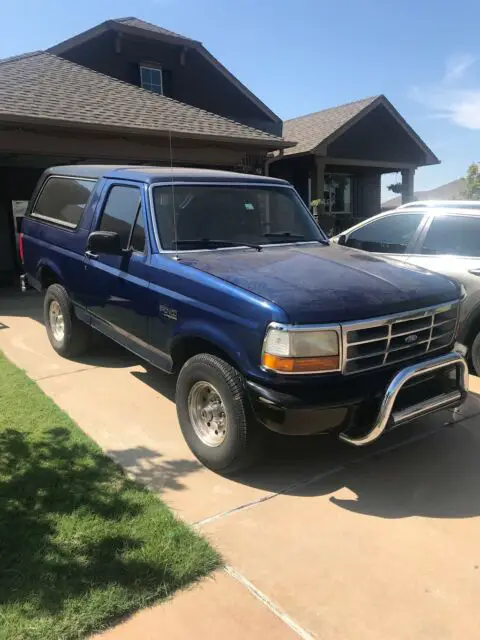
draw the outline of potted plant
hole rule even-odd
[[[314,219],[318,222],[319,209],[323,208],[324,202],[324,200],[318,198],[311,201],[310,205]]]

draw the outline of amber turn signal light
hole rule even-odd
[[[265,353],[263,356],[263,366],[268,369],[281,373],[309,373],[329,371],[334,371],[339,369],[339,356],[323,356],[303,358],[281,357]]]

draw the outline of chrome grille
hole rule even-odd
[[[343,373],[350,374],[385,366],[420,356],[448,346],[454,341],[458,319],[459,303],[450,303],[439,307],[418,310],[410,313],[357,322],[343,326]]]

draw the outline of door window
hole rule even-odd
[[[435,216],[425,237],[421,251],[421,253],[429,255],[439,254],[443,254],[474,257],[480,257],[480,217],[468,216],[458,216],[446,215],[444,216]]]
[[[349,235],[346,244],[347,246],[372,252],[396,254],[404,254],[418,227],[423,218],[424,213],[404,213],[406,214],[391,215],[383,217],[363,226]]]
[[[139,188],[128,186],[113,186],[110,191],[107,198],[100,221],[99,230],[119,233],[121,240],[121,245],[123,249],[133,248],[136,251],[144,252],[145,238],[144,223],[141,208],[141,196]]]

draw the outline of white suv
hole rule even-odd
[[[396,209],[414,209],[420,207],[434,207],[460,209],[480,209],[480,201],[470,200],[454,201],[456,200],[427,200],[425,201],[414,201],[401,205]]]

